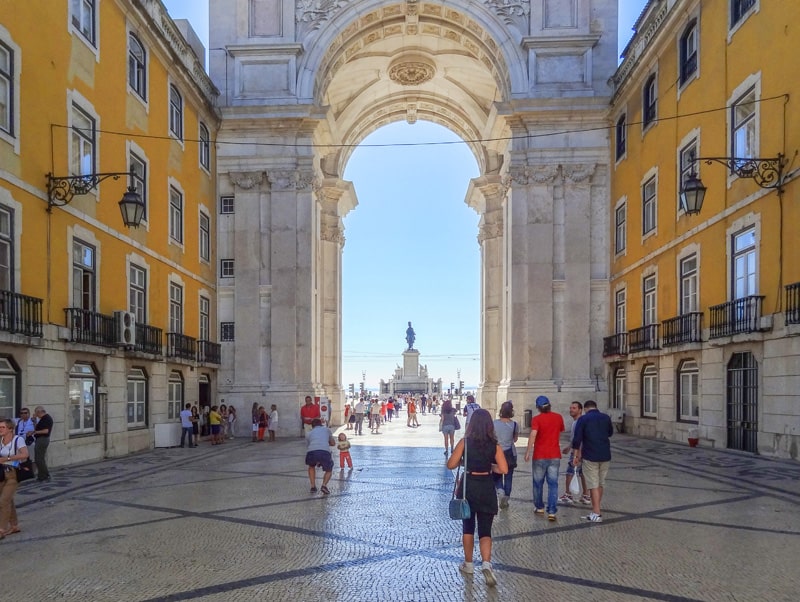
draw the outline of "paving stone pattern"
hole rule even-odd
[[[460,575],[460,523],[446,518],[453,474],[445,468],[436,416],[421,416],[420,428],[406,428],[404,414],[376,435],[350,436],[355,470],[339,472],[337,460],[329,496],[309,493],[302,438],[260,444],[238,439],[217,447],[204,442],[198,449],[161,449],[118,460],[55,470],[51,483],[24,483],[16,496],[22,532],[0,541],[0,579],[4,600],[158,601],[180,600],[237,601],[264,600],[288,601],[379,600],[402,601],[543,600],[559,601],[696,600],[797,600],[800,596],[800,464],[618,435],[613,438],[614,459],[606,489],[603,525],[580,522],[587,507],[561,507],[554,524],[532,514],[530,464],[519,464],[509,509],[501,510],[494,524],[494,568],[500,582],[496,588],[486,587],[478,561],[474,577]]]

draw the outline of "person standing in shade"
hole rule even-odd
[[[301,407],[300,412],[301,419],[304,431],[306,435],[312,430],[312,423],[314,419],[320,419],[321,422],[320,406],[314,402],[311,396],[306,396],[304,405]]]
[[[51,416],[46,412],[42,406],[37,406],[34,410],[34,415],[36,418],[36,426],[33,434],[35,438],[34,457],[34,461],[37,467],[37,480],[40,482],[49,481],[51,478],[47,464],[47,452],[53,427],[53,421]]]
[[[613,426],[609,415],[599,412],[595,400],[587,400],[584,404],[584,415],[578,419],[575,428],[572,444],[575,465],[582,463],[583,473],[591,500],[592,512],[581,518],[590,522],[602,523],[601,505],[605,482],[611,459],[610,438],[613,434]]]
[[[253,402],[251,410],[251,420],[252,442],[256,442],[258,433],[259,413],[259,406],[257,402]]]
[[[498,419],[494,420],[494,429],[497,437],[498,443],[503,450],[508,466],[508,472],[504,475],[494,473],[495,486],[500,496],[499,501],[499,507],[503,509],[508,507],[511,494],[514,469],[517,465],[516,443],[518,439],[519,431],[517,422],[512,420],[514,413],[512,401],[506,401],[501,406]]]
[[[551,405],[549,399],[543,395],[536,398],[536,406],[539,413],[531,420],[531,431],[525,456],[525,462],[533,460],[533,499],[535,508],[534,514],[543,515],[546,509],[548,520],[552,521],[556,520],[558,498],[558,481],[561,453],[559,438],[561,433],[565,430],[563,419],[560,414],[551,411]],[[543,498],[544,481],[547,481],[548,493],[546,507]]]
[[[268,419],[268,423],[269,441],[273,443],[276,439],[276,432],[278,424],[278,412],[276,404],[272,404],[270,413]]]
[[[29,408],[22,408],[16,422],[14,429],[14,434],[23,437],[27,446],[32,446],[35,440],[33,434],[35,427],[34,419],[30,416]]]
[[[308,474],[311,486],[310,493],[317,493],[316,480],[316,468],[321,467],[324,472],[322,484],[320,490],[325,496],[330,493],[327,485],[332,476],[333,464],[332,454],[329,447],[336,445],[336,441],[328,427],[322,425],[321,419],[316,418],[312,420],[311,429],[306,435],[307,441],[307,450],[305,462],[308,467]]]
[[[565,480],[565,493],[559,497],[559,503],[567,505],[570,505],[579,501],[584,504],[591,505],[591,500],[586,487],[586,482],[580,465],[574,466],[574,455],[571,449],[571,445],[574,435],[575,425],[583,413],[583,404],[577,400],[570,403],[569,414],[573,421],[571,427],[569,444],[562,449],[562,454],[569,452],[568,462]],[[580,478],[582,495],[579,500],[574,499],[570,491],[570,486],[573,478]]]
[[[354,435],[363,435],[363,424],[365,412],[365,406],[363,398],[360,398],[354,409],[355,422],[354,425]]]
[[[182,428],[180,444],[181,448],[185,447],[185,441],[188,435],[188,443],[190,448],[195,447],[192,443],[193,433],[193,417],[191,409],[191,403],[186,403],[184,408],[180,413],[181,426]]]

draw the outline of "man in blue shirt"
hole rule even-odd
[[[610,438],[613,434],[613,427],[610,417],[598,410],[596,402],[588,399],[584,404],[584,415],[579,418],[575,425],[572,445],[575,465],[582,463],[583,473],[592,503],[592,511],[589,515],[582,518],[591,522],[602,523],[601,504],[605,479],[611,461]]]
[[[308,467],[308,474],[311,485],[310,492],[316,494],[316,467],[322,467],[324,474],[320,490],[325,496],[330,493],[327,485],[332,476],[333,464],[332,456],[329,447],[336,445],[331,430],[322,424],[321,418],[314,418],[311,423],[311,429],[307,434],[307,450],[305,462]]]

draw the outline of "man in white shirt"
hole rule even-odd
[[[469,394],[466,399],[467,399],[467,403],[464,409],[465,423],[465,430],[471,418],[471,417],[475,411],[481,407],[476,403],[473,395]]]
[[[358,403],[355,405],[354,412],[355,418],[354,435],[363,435],[362,429],[365,412],[365,405],[363,399],[359,399]]]
[[[192,443],[193,433],[193,418],[191,410],[191,403],[186,403],[185,409],[180,412],[180,416],[182,429],[180,446],[181,448],[185,447],[185,439],[188,434],[189,448],[196,447],[198,446]]]

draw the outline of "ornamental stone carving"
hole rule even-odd
[[[295,18],[297,23],[304,23],[310,25],[311,30],[317,29],[326,21],[334,17],[337,12],[343,7],[349,4],[349,0],[296,0],[296,5]]]
[[[237,187],[245,190],[249,190],[261,184],[264,180],[264,171],[253,171],[251,172],[230,172],[229,175],[231,182]]]
[[[500,222],[483,224],[479,227],[478,240],[479,244],[487,240],[497,238],[503,236],[503,228],[502,217]]]
[[[570,181],[576,183],[582,182],[588,179],[593,175],[596,168],[596,164],[564,164],[562,167],[562,172],[565,178]]]
[[[422,57],[415,56],[413,57],[402,57],[390,66],[388,72],[389,78],[393,81],[404,86],[417,86],[431,80],[435,74],[435,67],[432,62]]]
[[[273,190],[304,190],[310,187],[314,179],[313,171],[308,170],[271,170],[267,172],[267,177]]]
[[[320,237],[323,241],[335,243],[342,245],[344,245],[345,239],[342,227],[337,224],[323,225],[320,231]]]
[[[531,166],[517,165],[510,167],[509,174],[511,181],[516,184],[525,185],[532,183],[541,184],[549,184],[553,183],[558,175],[558,165],[533,165]]]
[[[493,9],[496,14],[502,17],[509,23],[513,17],[527,17],[530,13],[530,0],[483,0],[483,3]]]

